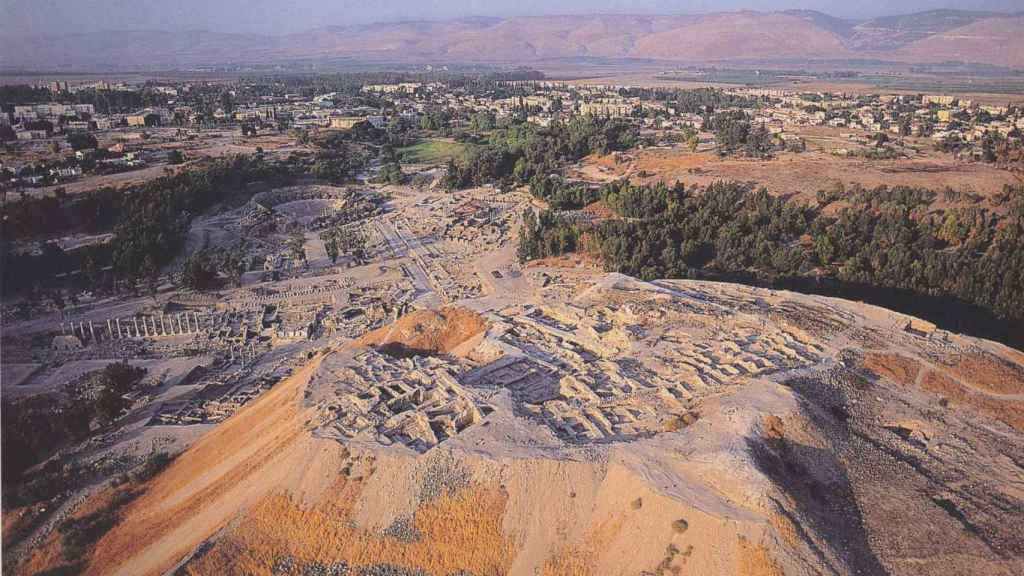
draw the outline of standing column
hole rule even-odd
[[[165,321],[165,317],[163,313],[161,313],[160,319],[162,331],[163,335],[167,336],[167,331]]]
[[[152,332],[154,336],[159,334],[156,324],[156,318],[154,317],[150,317],[150,320],[152,324]]]
[[[123,338],[121,328],[120,317],[116,318],[116,323],[117,329],[118,339],[122,339]]]
[[[149,329],[146,317],[143,317],[142,322],[143,329],[144,333],[147,338],[149,337]]]
[[[193,318],[195,326],[195,332],[199,333],[199,327],[200,325],[197,313],[193,311]]]
[[[191,333],[191,328],[189,324],[189,319],[187,311],[182,313],[183,316],[185,321],[185,332],[187,333]]]
[[[111,321],[108,317],[107,322],[108,334],[108,338],[109,340],[113,340],[113,333]]]
[[[93,341],[95,341],[96,340],[93,322],[91,320],[89,326],[90,336]]]
[[[80,321],[79,330],[80,328],[81,337],[83,341],[86,340],[86,335],[85,330],[84,321]]]
[[[64,322],[62,320],[61,325],[61,329],[62,335],[66,335],[66,327]]]
[[[175,315],[175,317],[174,317],[177,321],[178,334],[183,334],[182,330],[181,317],[180,313]]]
[[[136,338],[140,337],[141,334],[139,330],[138,323],[138,318],[137,316],[133,316],[133,323],[135,331],[135,336]]]

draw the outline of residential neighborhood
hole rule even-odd
[[[314,93],[306,85],[291,93],[283,82],[197,83],[168,84],[149,82],[137,85],[101,81],[74,86],[59,81],[33,86],[29,103],[10,105],[0,113],[0,136],[5,142],[0,158],[3,188],[50,186],[92,174],[106,174],[186,161],[190,149],[207,140],[325,130],[349,131],[363,123],[381,131],[392,125],[446,130],[456,137],[461,130],[516,120],[546,126],[575,115],[622,118],[639,127],[648,145],[671,145],[696,139],[698,145],[714,147],[714,130],[705,124],[716,113],[741,112],[750,124],[769,132],[782,149],[801,150],[809,127],[832,129],[831,138],[847,143],[830,148],[836,156],[904,157],[929,146],[968,161],[995,162],[997,147],[1020,147],[1024,128],[1024,106],[990,105],[946,94],[858,94],[735,87],[701,89],[718,94],[713,103],[693,105],[691,97],[681,101],[682,90],[609,85],[585,85],[530,79],[501,81],[475,86],[442,81],[365,84],[354,90]]]

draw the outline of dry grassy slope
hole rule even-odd
[[[318,358],[215,429],[182,455],[165,471],[154,479],[145,494],[127,508],[120,524],[99,541],[86,573],[137,575],[162,573],[237,515],[239,511],[258,501],[273,489],[288,484],[297,494],[316,493],[332,481],[343,451],[337,444],[313,442],[306,431],[304,412],[300,403],[305,386],[319,364]]]
[[[704,186],[722,180],[755,181],[773,194],[799,194],[803,199],[813,200],[818,190],[832,188],[841,183],[847,186],[858,184],[870,188],[883,185],[931,187],[939,177],[945,185],[957,190],[968,190],[990,197],[1002,191],[1005,186],[1020,183],[1019,177],[1008,171],[990,165],[963,162],[937,155],[911,160],[885,161],[839,158],[823,152],[781,153],[772,162],[737,158],[721,158],[712,153],[649,149],[626,155],[589,156],[579,163],[576,173],[582,178],[597,182],[604,182],[626,177],[637,183],[680,182]]]
[[[704,502],[699,507],[668,495],[626,462],[586,461],[529,458],[490,459],[440,451],[431,455],[379,458],[373,461],[373,473],[344,476],[319,500],[302,504],[284,491],[266,498],[253,507],[204,555],[188,566],[189,574],[270,574],[270,567],[283,557],[291,557],[297,565],[347,563],[358,567],[386,563],[443,576],[463,570],[480,575],[626,575],[648,571],[664,575],[690,569],[700,573],[753,575],[781,574],[785,565],[791,574],[807,573],[797,555],[786,550],[768,515],[725,514]],[[422,496],[426,469],[438,474],[439,460],[448,460],[442,466],[468,478],[467,486],[430,498]],[[381,535],[394,519],[403,519],[419,537],[411,540]]]
[[[709,15],[676,28],[644,36],[637,41],[629,56],[675,60],[707,60],[747,58],[780,58],[811,55],[821,58],[850,56],[839,37],[807,20],[796,16],[779,13],[740,12]]]
[[[885,379],[904,386],[916,387],[941,396],[950,404],[964,410],[975,410],[986,416],[1002,422],[1020,432],[1024,432],[1024,370],[1020,365],[991,354],[979,354],[965,355],[947,359],[948,364],[940,364],[894,353],[873,353],[866,354],[864,364],[867,369]]]
[[[932,35],[907,45],[896,52],[898,58],[910,61],[957,61],[983,63],[1014,67],[1024,66],[1024,16],[1011,17],[988,18],[951,30]]]

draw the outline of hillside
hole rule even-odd
[[[807,20],[790,14],[776,13],[741,12],[708,15],[690,22],[682,22],[668,30],[649,34],[637,39],[635,47],[623,56],[644,57],[671,60],[707,61],[760,58],[766,59],[804,57],[842,58],[850,55],[837,35]]]
[[[1024,67],[1024,52],[1017,44],[1024,26],[1020,15],[946,10],[854,22],[807,10],[778,12],[726,12],[697,15],[589,15],[483,18],[326,27],[298,34],[267,36],[199,31],[182,33],[143,31],[4,38],[0,67],[8,69],[165,69],[217,64],[270,64],[297,60],[344,59],[401,63],[439,62],[456,63],[518,63],[569,58],[653,59],[692,63],[737,60],[811,59],[874,59],[913,62],[941,62],[949,60],[1015,67]]]
[[[197,442],[126,505],[115,527],[86,556],[88,574],[162,574],[177,566],[182,574],[487,574],[602,575],[699,573],[774,576],[782,574],[1020,574],[1024,544],[1018,535],[1021,495],[1014,485],[1020,474],[1024,356],[993,343],[938,331],[926,323],[884,309],[834,299],[697,281],[642,282],[620,275],[554,268],[532,268],[529,275],[537,306],[511,306],[483,314],[487,321],[463,308],[416,312],[365,338],[364,343],[395,343],[441,355],[411,357],[344,344],[329,350]],[[463,358],[442,354],[457,347],[472,348]],[[544,287],[541,277],[558,277],[556,285]]]
[[[858,23],[851,29],[849,43],[852,48],[870,51],[879,51],[899,48],[930,37],[953,31],[980,21],[991,20],[1004,20],[999,13],[953,10],[934,10],[914,14],[882,17]]]
[[[919,61],[932,61],[939,59],[946,61],[975,61],[1004,66],[1020,66],[1024,49],[1024,15],[1011,18],[988,18],[979,20],[968,25],[932,35],[902,47],[898,52],[900,58]]]

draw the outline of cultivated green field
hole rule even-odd
[[[450,159],[461,160],[469,151],[472,145],[441,139],[426,139],[418,142],[414,145],[396,150],[401,162],[412,164],[434,164],[443,163]]]

